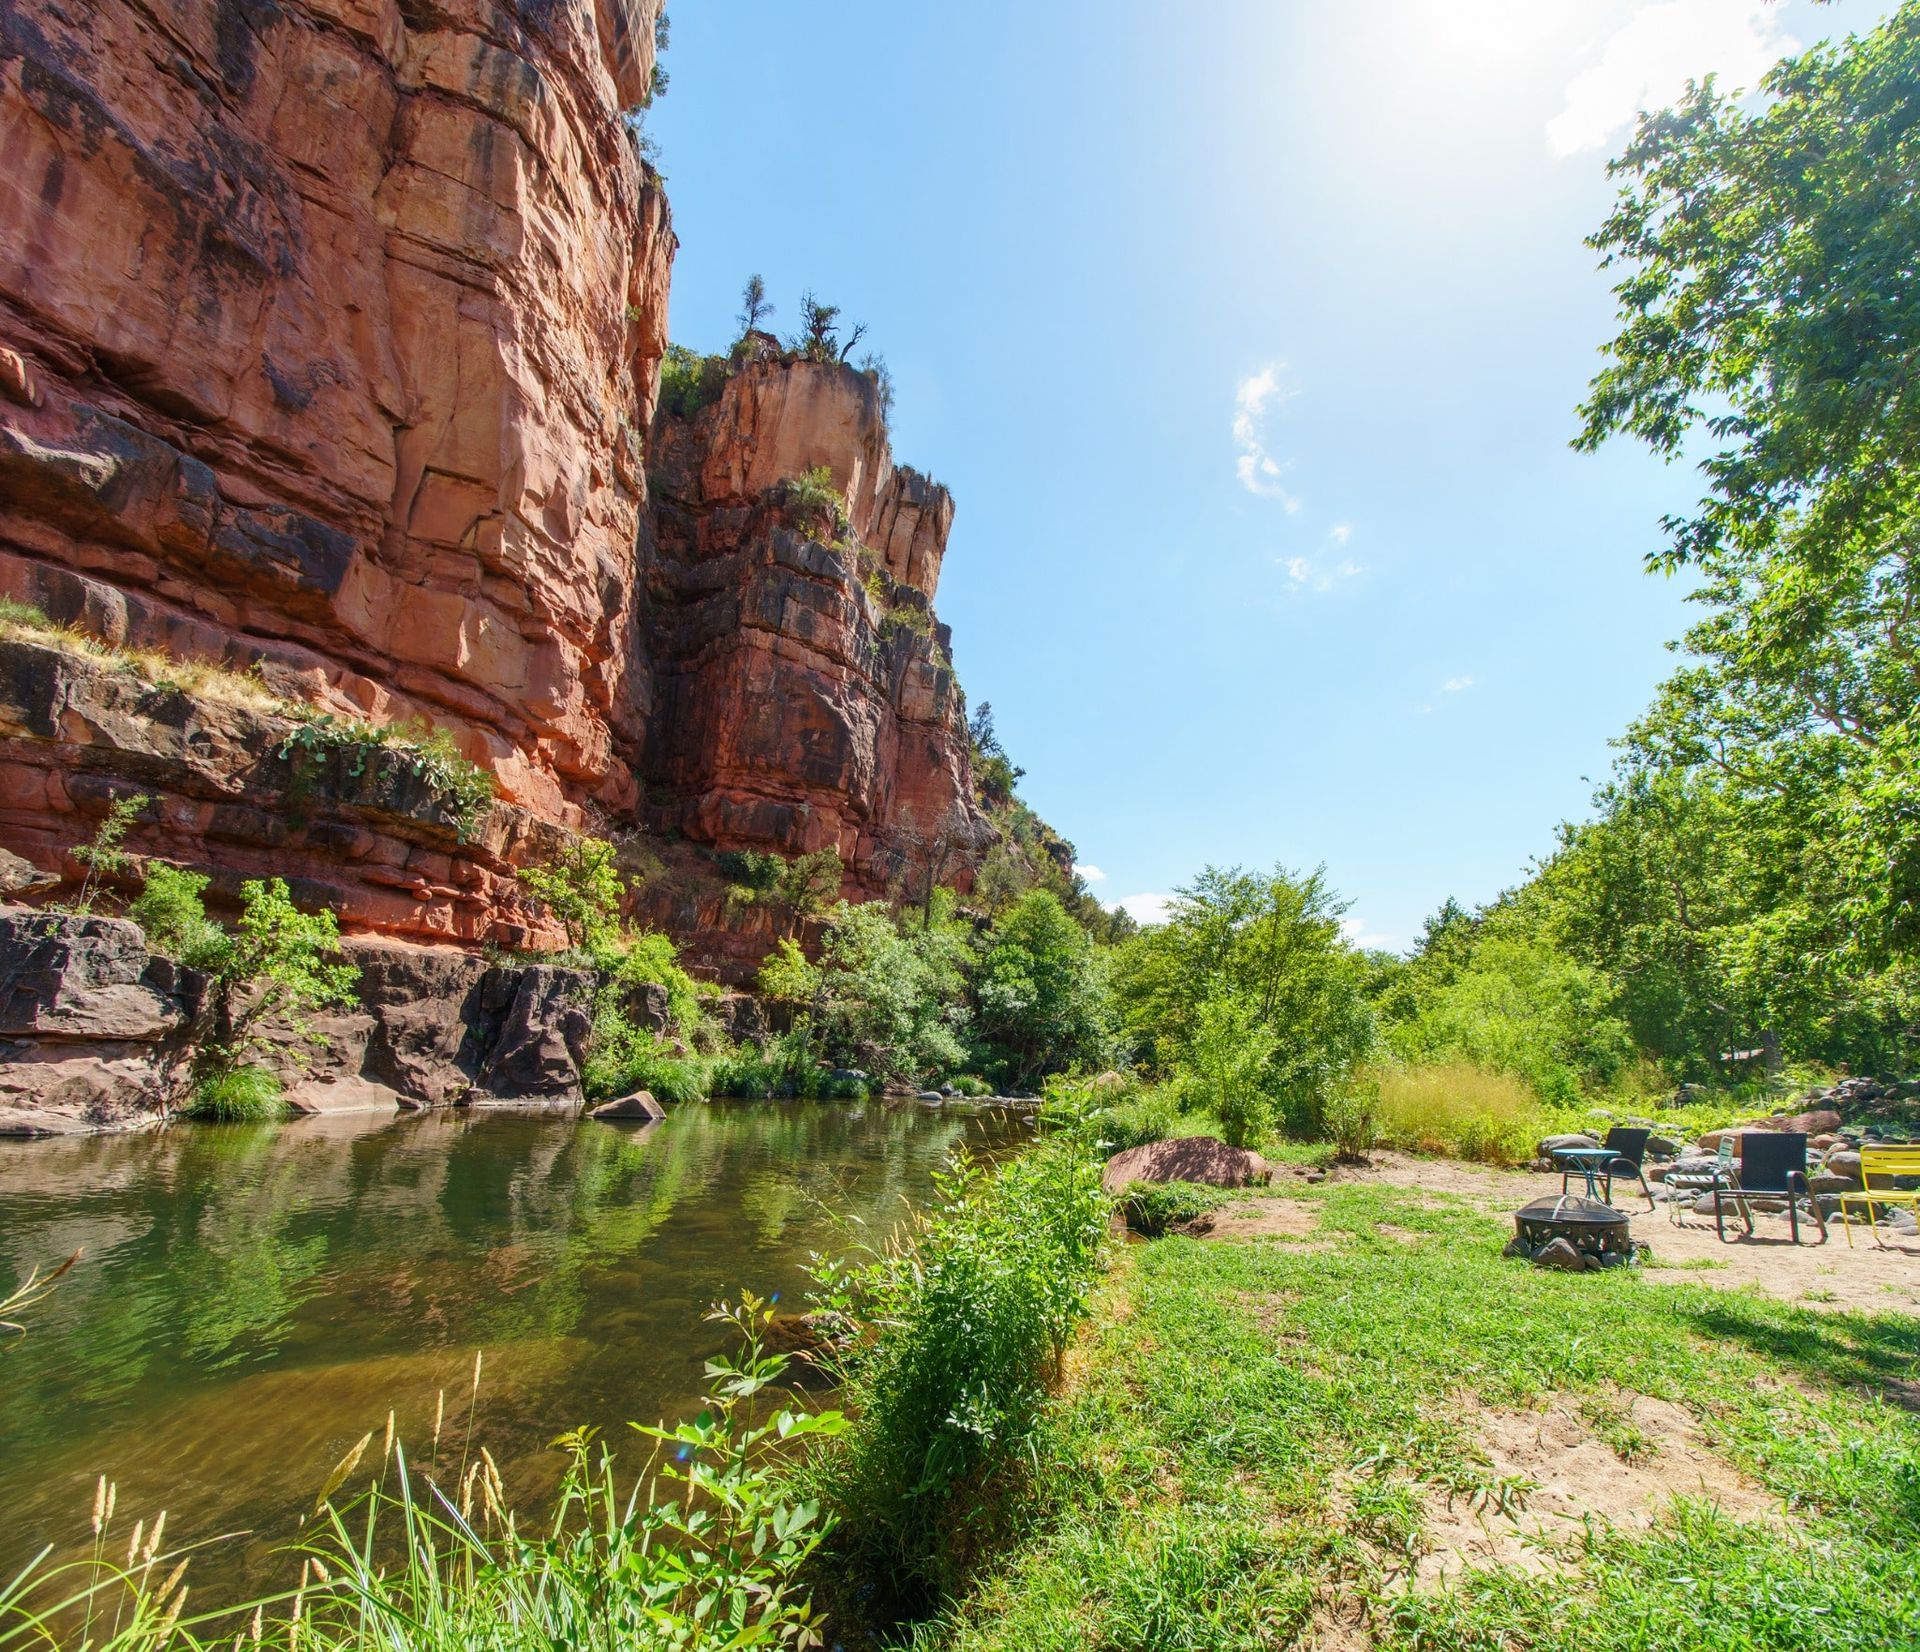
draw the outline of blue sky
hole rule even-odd
[[[949,484],[959,507],[938,601],[970,699],[989,699],[1029,801],[1074,843],[1099,895],[1142,914],[1207,862],[1326,866],[1361,941],[1403,947],[1447,895],[1478,903],[1519,879],[1608,768],[1609,742],[1648,698],[1689,615],[1679,586],[1641,571],[1662,513],[1697,496],[1695,476],[1624,445],[1584,458],[1566,445],[1614,309],[1583,240],[1612,199],[1604,170],[1637,108],[1667,101],[1692,71],[1744,86],[1787,47],[1868,25],[1891,6],[1867,0],[1200,0],[1179,9],[1137,0],[976,0],[965,6],[688,0],[672,7],[671,90],[651,115],[681,241],[671,309],[676,342],[723,349],[746,275],[762,272],[788,328],[808,287],[865,322],[896,377],[895,454]]]

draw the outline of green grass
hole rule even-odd
[[[1505,1226],[1459,1201],[1336,1183],[1310,1192],[1327,1247],[1164,1239],[1133,1251],[1097,1330],[1075,1356],[1081,1378],[1046,1420],[1017,1527],[957,1606],[904,1642],[925,1651],[1282,1647],[1298,1643],[1331,1600],[1365,1614],[1374,1645],[1406,1652],[1896,1649],[1920,1643],[1920,1417],[1876,1397],[1875,1385],[1920,1375],[1920,1320],[1896,1315],[1820,1314],[1757,1296],[1623,1274],[1563,1277],[1499,1259]],[[1493,1502],[1523,1500],[1528,1487],[1498,1480],[1472,1426],[1480,1407],[1528,1408],[1568,1395],[1599,1438],[1630,1459],[1653,1448],[1618,1404],[1622,1392],[1673,1401],[1693,1414],[1708,1445],[1790,1506],[1779,1525],[1742,1525],[1692,1503],[1639,1534],[1600,1527],[1546,1577],[1487,1570],[1442,1593],[1396,1587],[1391,1571],[1422,1548],[1424,1496],[1437,1489]]]

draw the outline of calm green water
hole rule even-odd
[[[282,1127],[190,1127],[132,1136],[0,1144],[0,1288],[82,1246],[83,1261],[33,1314],[30,1335],[0,1345],[0,1575],[45,1543],[80,1539],[100,1472],[119,1483],[117,1528],[167,1507],[170,1537],[246,1531],[195,1567],[203,1585],[257,1575],[344,1451],[392,1409],[415,1454],[425,1453],[439,1390],[446,1390],[449,1438],[464,1432],[475,1350],[485,1351],[474,1429],[520,1497],[551,1487],[559,1464],[547,1443],[565,1427],[679,1416],[699,1399],[702,1361],[723,1343],[703,1309],[740,1288],[798,1296],[809,1250],[845,1248],[833,1215],[884,1228],[929,1196],[929,1176],[961,1145],[989,1154],[1024,1137],[1024,1126],[997,1114],[966,1117],[915,1106],[721,1103],[681,1109],[646,1132],[560,1116],[502,1112],[309,1119]]]

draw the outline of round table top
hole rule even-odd
[[[1554,1156],[1573,1158],[1605,1156],[1610,1157],[1616,1156],[1615,1150],[1607,1147],[1563,1147],[1554,1150]]]

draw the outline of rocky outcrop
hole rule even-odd
[[[204,981],[149,953],[141,930],[125,919],[60,917],[13,908],[0,910],[0,1134],[72,1133],[124,1127],[157,1113],[173,1084],[201,1003]]]
[[[108,0],[90,7],[6,7],[0,21],[0,589],[115,642],[258,668],[273,687],[382,720],[424,715],[494,774],[504,800],[555,826],[581,825],[587,806],[626,807],[649,694],[635,636],[633,549],[646,494],[640,454],[664,344],[672,239],[664,199],[618,116],[645,96],[658,0],[457,0],[428,8],[381,0]],[[449,845],[444,868],[415,912],[357,869],[396,864],[379,844],[241,832],[240,842],[335,890],[350,922],[389,930],[495,939],[488,850]],[[69,753],[25,755],[18,730],[0,760],[0,805],[43,820],[39,838],[11,845],[48,870]],[[166,795],[176,837],[205,801],[156,760],[142,783]]]
[[[751,363],[729,377],[718,400],[689,419],[661,417],[653,434],[654,537],[645,564],[656,704],[643,759],[651,824],[713,844],[798,854],[831,847],[843,857],[855,890],[874,895],[933,874],[961,887],[996,834],[974,803],[962,697],[951,665],[951,637],[930,612],[953,510],[944,489],[892,463],[876,385],[867,375],[837,364],[772,359]],[[785,483],[823,467],[844,504],[844,524],[794,496]]]
[[[0,591],[96,641],[0,641],[0,881],[13,893],[47,892],[115,797],[152,796],[126,846],[210,873],[218,899],[248,876],[284,875],[302,903],[335,910],[346,933],[515,949],[558,939],[513,876],[579,829],[625,838],[650,830],[701,849],[837,850],[854,896],[968,881],[997,834],[975,803],[950,635],[933,612],[954,509],[944,487],[893,462],[876,378],[837,363],[796,360],[757,334],[709,407],[655,421],[674,239],[661,186],[621,118],[647,94],[660,0],[102,0],[0,10]],[[328,753],[289,739],[292,707],[443,731],[494,780],[499,802],[485,821],[461,820],[416,766],[375,745]],[[771,916],[698,879],[645,892],[638,916],[672,930],[713,973],[746,980],[778,936]],[[335,1095],[389,1082],[380,1034],[367,1028],[366,1076],[335,1075]],[[790,485],[823,466],[845,507],[838,523]],[[549,1047],[516,1057],[515,1073],[565,1065]]]
[[[351,1009],[312,1018],[310,1039],[285,1028],[269,1058],[298,1112],[333,1112],[461,1105],[579,1103],[594,981],[588,972],[535,965],[499,965],[471,952],[366,938],[345,941],[342,954],[357,970],[357,1002]],[[153,1122],[184,1099],[192,1040],[205,1030],[206,978],[150,953],[139,927],[123,919],[72,916],[0,908],[0,1135],[60,1134],[126,1128]]]

